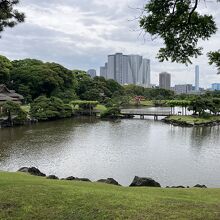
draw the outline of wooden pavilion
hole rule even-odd
[[[24,99],[25,98],[21,95],[17,93],[13,90],[9,90],[6,85],[2,84],[0,84],[0,106],[6,102],[6,101],[10,101],[15,102],[21,104]]]

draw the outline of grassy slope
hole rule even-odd
[[[195,117],[191,116],[170,116],[169,119],[172,120],[179,122],[186,122],[192,124],[196,124],[194,123],[198,124],[205,123],[213,122],[219,120],[220,120],[220,116],[212,116],[208,118]]]
[[[37,219],[68,219],[72,220],[89,219],[148,219],[152,220],[157,219],[209,219],[211,220],[220,219],[220,189],[169,189],[147,188],[134,188],[120,187],[97,183],[90,183],[54,180],[50,180],[18,173],[8,173],[0,172],[0,219],[20,219],[24,220]]]

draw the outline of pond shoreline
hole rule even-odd
[[[164,122],[168,124],[170,124],[174,126],[187,127],[209,127],[220,126],[220,116],[214,116],[207,118],[201,118],[193,116],[189,116],[190,115],[186,116],[169,116],[161,120]]]
[[[88,178],[81,178],[70,176],[66,178],[61,178],[61,179],[55,175],[47,175],[41,172],[38,168],[34,167],[22,167],[16,172],[20,172],[29,174],[34,176],[45,177],[46,179],[61,180],[74,181],[89,182],[93,182]],[[135,176],[129,187],[156,187],[163,188],[160,183],[149,177],[141,177]],[[100,179],[94,182],[109,184],[118,186],[122,186],[122,185],[118,183],[115,179],[111,178],[108,178],[104,179]],[[207,186],[205,185],[197,184],[191,187],[189,186],[177,185],[179,186],[167,186],[164,188],[207,188]]]

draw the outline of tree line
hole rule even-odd
[[[32,59],[17,60],[11,61],[7,58],[3,56],[0,56],[0,84],[6,84],[10,90],[11,89],[24,96],[24,104],[30,104],[30,112],[32,116],[40,120],[52,120],[57,118],[70,117],[72,116],[74,107],[73,102],[78,100],[89,101],[94,101],[102,104],[109,108],[116,108],[129,105],[136,96],[140,96],[147,100],[153,100],[159,105],[166,104],[165,100],[191,100],[195,99],[195,95],[188,95],[184,94],[180,95],[175,95],[173,91],[157,88],[146,88],[135,85],[127,85],[123,86],[111,79],[107,79],[100,77],[91,78],[87,73],[81,70],[70,70],[57,63],[44,62],[40,60]],[[208,96],[219,98],[220,93],[216,91],[207,93]],[[85,102],[80,104],[83,108],[89,104]]]

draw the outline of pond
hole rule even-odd
[[[47,174],[54,174],[62,178],[67,176],[86,177],[94,181],[101,178],[114,177],[121,185],[129,185],[135,176],[151,177],[160,183],[164,186],[179,185],[186,185],[205,184],[209,187],[220,187],[220,127],[201,127],[189,128],[175,127],[166,124],[161,121],[154,121],[151,117],[141,121],[139,118],[113,121],[105,121],[94,118],[83,117],[49,122],[39,123],[35,125],[4,129],[0,129],[0,170],[9,171],[15,171],[24,166],[36,166],[43,172]]]

